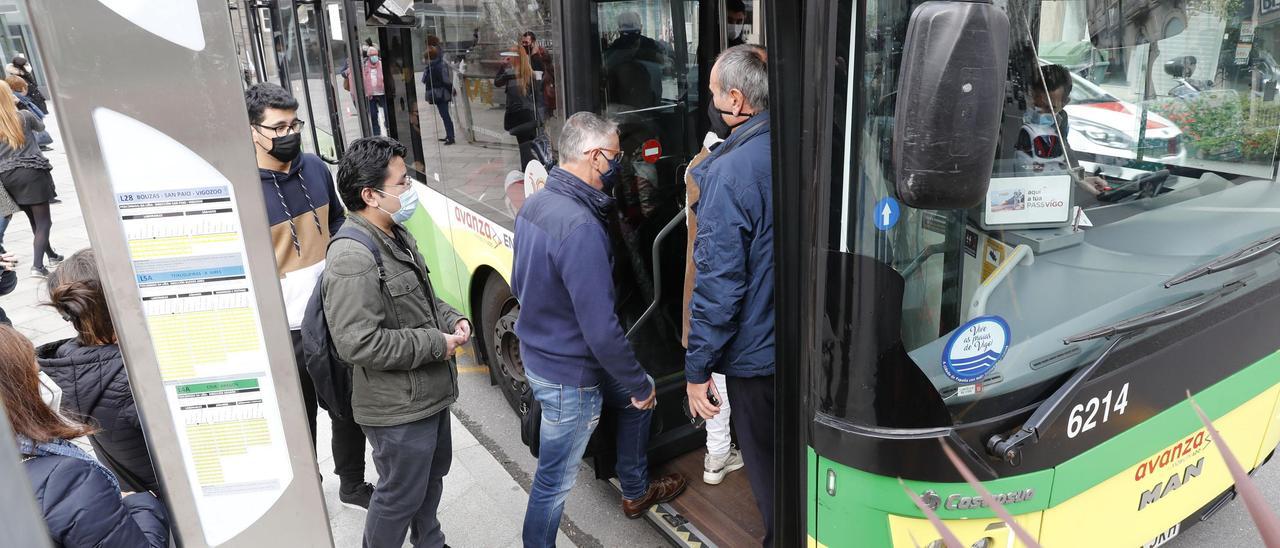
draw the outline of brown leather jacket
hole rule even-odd
[[[700,186],[689,173],[710,154],[710,150],[705,147],[689,162],[685,172],[685,176],[687,203],[687,246],[683,296],[682,345],[688,348],[688,339],[690,327],[690,305],[694,287],[696,270],[693,258],[694,247],[697,231],[697,217],[692,208],[700,198]]]

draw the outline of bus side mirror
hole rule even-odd
[[[899,75],[893,148],[897,195],[905,204],[922,209],[956,209],[974,207],[985,198],[999,139],[1009,51],[1009,23],[1006,13],[986,1],[929,1],[918,6],[910,18]]]

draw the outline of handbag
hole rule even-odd
[[[0,217],[6,217],[12,215],[20,210],[20,208],[13,199],[6,189],[0,186]]]
[[[532,456],[538,459],[540,446],[540,428],[542,416],[542,408],[540,403],[533,395],[532,389],[528,388],[520,395],[521,407],[527,411],[521,416],[520,430],[522,442],[528,447]]]
[[[533,110],[537,124],[536,129],[536,134],[531,144],[531,150],[534,156],[544,167],[549,168],[555,165],[556,161],[550,139],[542,122],[541,116],[542,106],[535,99]]]

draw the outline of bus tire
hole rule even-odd
[[[526,410],[522,408],[521,397],[529,389],[524,374],[519,348],[519,340],[514,331],[515,322],[519,314],[519,305],[513,296],[509,287],[499,274],[492,273],[486,282],[482,294],[480,319],[485,353],[490,369],[491,380],[495,381],[510,406],[521,417]]]

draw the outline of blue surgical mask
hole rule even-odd
[[[396,197],[400,203],[399,209],[394,212],[389,212],[379,206],[378,209],[389,214],[395,223],[402,224],[411,218],[415,212],[419,203],[416,188],[411,182],[409,188],[403,193],[397,197],[381,190],[374,189],[387,196]]]
[[[600,178],[602,186],[602,191],[606,194],[612,195],[612,191],[621,177],[622,171],[622,167],[621,154],[617,154],[612,159],[606,158],[609,168],[600,174]]]
[[[371,63],[376,64],[379,62],[380,58],[378,55],[373,55],[369,57]]]
[[[1030,125],[1048,126],[1052,127],[1056,125],[1055,117],[1051,114],[1042,112],[1037,109],[1033,108],[1024,112],[1024,123]]]

